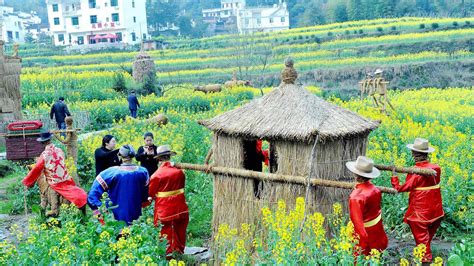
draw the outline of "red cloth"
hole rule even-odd
[[[350,195],[349,199],[350,217],[353,224],[355,232],[359,237],[359,242],[358,247],[361,247],[363,255],[369,255],[371,249],[377,249],[381,251],[387,248],[388,242],[387,236],[384,230],[382,220],[372,226],[368,227],[364,226],[364,223],[374,220],[381,214],[381,191],[377,188],[369,181],[363,183],[357,184],[355,188]]]
[[[52,144],[48,145],[40,156],[37,162],[33,168],[23,180],[22,183],[28,187],[32,187],[40,176],[44,174],[48,183],[51,187],[54,190],[66,199],[74,204],[79,208],[83,207],[87,202],[87,195],[85,191],[77,186],[67,171],[64,158],[64,154],[61,149],[57,148]]]
[[[409,204],[408,209],[404,217],[404,222],[409,225],[417,245],[421,243],[426,244],[427,250],[422,262],[429,262],[432,260],[431,247],[431,241],[441,223],[441,219],[444,215],[442,204],[441,192],[439,188],[424,190],[416,190],[416,188],[429,187],[439,185],[441,170],[438,165],[432,164],[427,161],[416,162],[416,167],[435,170],[437,174],[436,176],[424,176],[416,174],[409,174],[407,175],[405,184],[401,185],[400,186],[398,176],[393,176],[391,180],[392,186],[399,192],[409,192]]]
[[[422,257],[422,262],[432,262],[431,242],[435,234],[441,223],[441,218],[431,223],[426,223],[407,221],[415,238],[416,245],[423,243],[426,247],[426,252],[423,258]]]
[[[166,237],[168,241],[168,245],[167,247],[166,254],[170,254],[174,252],[184,253],[185,246],[186,240],[186,229],[189,221],[189,217],[188,213],[186,213],[182,215],[181,214],[180,218],[167,221],[162,221],[161,235]]]
[[[441,193],[440,189],[422,190],[414,190],[417,188],[434,186],[440,184],[440,176],[441,170],[439,166],[434,164],[430,164],[427,160],[422,162],[417,162],[415,167],[435,170],[437,174],[436,176],[423,176],[416,174],[409,174],[407,175],[405,184],[401,185],[399,183],[398,176],[393,176],[391,180],[392,186],[399,192],[410,192],[409,197],[409,204],[408,209],[404,217],[405,222],[411,221],[418,222],[433,222],[444,216],[444,210],[443,212]]]
[[[270,165],[269,164],[269,154],[268,150],[262,150],[262,146],[263,144],[262,140],[257,140],[257,154],[261,155],[263,161],[266,166]]]

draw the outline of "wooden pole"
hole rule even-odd
[[[414,167],[403,167],[388,165],[379,165],[377,164],[373,166],[380,170],[385,171],[392,171],[395,166],[395,172],[401,173],[405,173],[416,174],[427,176],[436,176],[437,174],[435,170],[429,169],[425,169]]]
[[[231,168],[223,167],[219,167],[207,165],[203,165],[184,163],[175,163],[176,167],[181,169],[208,172],[215,174],[228,175],[249,178],[256,179],[264,181],[281,182],[285,182],[306,185],[307,183],[307,178],[302,176],[296,176],[286,175],[267,173],[258,172],[242,169]],[[315,186],[336,187],[334,188],[352,189],[355,187],[355,183],[349,182],[337,181],[314,178],[311,178],[310,181],[311,185]],[[396,194],[397,192],[395,189],[386,187],[378,187],[381,191],[385,193]]]
[[[26,136],[36,136],[40,135],[40,132],[36,133],[28,133],[8,134],[2,133],[4,134],[0,134],[0,137],[9,137]],[[56,133],[61,133],[76,132],[82,130],[80,129],[74,129],[72,130],[52,130],[49,132],[53,134]],[[19,131],[17,132],[22,132],[20,131]]]

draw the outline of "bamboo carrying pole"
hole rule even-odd
[[[175,166],[180,169],[191,170],[206,172],[210,172],[216,174],[236,176],[256,179],[264,181],[283,182],[288,182],[306,185],[307,183],[307,178],[302,176],[280,175],[281,174],[264,173],[241,169],[223,167],[219,167],[207,165],[203,165],[184,163],[175,163]],[[311,178],[310,181],[311,185],[316,186],[322,186],[340,188],[348,189],[352,189],[355,187],[355,183]],[[381,191],[385,193],[396,194],[397,192],[395,189],[386,187],[378,187]]]
[[[427,176],[434,176],[437,174],[435,170],[429,169],[425,169],[414,167],[402,167],[396,166],[378,165],[378,164],[373,166],[377,168],[377,169],[385,171],[392,171],[395,166],[395,172],[401,173],[405,173],[416,174]]]
[[[4,134],[0,134],[0,137],[9,137],[26,136],[37,136],[41,133],[39,132],[37,133],[26,133],[10,134],[6,133],[8,134],[2,133]],[[74,129],[72,130],[52,130],[49,132],[53,134],[57,133],[61,133],[76,132],[82,130],[80,129]]]

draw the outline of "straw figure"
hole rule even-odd
[[[63,140],[59,133],[55,133],[55,137],[62,143],[66,146],[66,159],[72,158],[74,165],[74,169],[69,169],[70,173],[77,185],[80,185],[80,181],[76,171],[71,171],[77,168],[78,156],[78,137],[77,130],[73,126],[73,117],[69,116],[65,118],[66,128],[66,136]]]
[[[150,55],[149,55],[143,51],[139,51],[141,52],[135,57],[134,63],[133,61],[132,71],[134,80],[139,83],[143,83],[147,81],[148,80],[152,80],[150,81],[154,82],[156,78],[156,69],[155,64],[153,60]]]

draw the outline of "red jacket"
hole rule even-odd
[[[73,203],[79,208],[83,207],[87,202],[87,195],[85,191],[77,186],[72,178],[68,173],[65,162],[65,157],[63,151],[52,144],[46,146],[45,151],[43,151],[34,167],[21,182],[28,187],[32,187],[43,173],[50,187],[66,199]]]
[[[410,192],[409,197],[409,206],[404,218],[405,222],[409,221],[420,222],[432,222],[444,216],[444,212],[442,206],[441,192],[439,187],[441,170],[438,165],[432,164],[427,161],[417,162],[416,167],[421,168],[432,169],[436,171],[437,175],[435,176],[424,176],[416,174],[409,174],[407,175],[405,184],[401,185],[399,184],[399,180],[397,176],[393,176],[391,180],[392,186],[399,192]]]
[[[182,170],[175,167],[169,162],[164,162],[154,174],[150,177],[149,196],[155,200],[154,222],[156,226],[159,221],[168,221],[180,218],[188,213],[188,207],[186,203],[184,192],[185,182],[185,176]]]
[[[369,181],[367,182],[357,184],[355,188],[350,195],[349,199],[350,217],[353,224],[355,232],[359,237],[359,246],[362,248],[365,255],[369,254],[371,249],[384,250],[388,244],[388,239],[384,230],[381,218],[381,191],[377,188]]]

